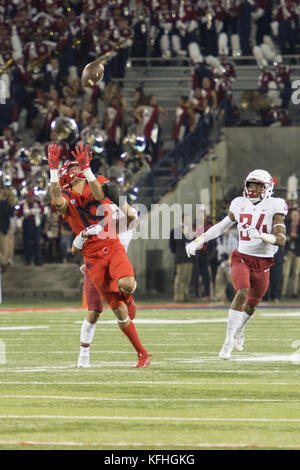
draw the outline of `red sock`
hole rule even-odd
[[[129,294],[122,291],[120,291],[122,298],[124,301],[128,309],[128,313],[131,320],[132,320],[135,318],[136,314],[136,307],[133,296],[132,294]]]
[[[134,347],[138,354],[139,355],[148,355],[140,340],[136,331],[135,326],[133,322],[129,322],[131,323],[126,327],[120,327],[121,331],[126,335],[131,343]]]

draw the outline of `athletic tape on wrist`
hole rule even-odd
[[[96,180],[96,178],[94,174],[93,173],[90,168],[87,168],[83,170],[83,172],[88,182],[91,182]]]
[[[58,171],[57,169],[50,169],[50,183],[55,183],[59,182]]]

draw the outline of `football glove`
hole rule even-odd
[[[48,162],[50,170],[53,170],[58,169],[58,164],[60,152],[60,149],[58,145],[56,144],[52,144],[48,146]]]
[[[187,244],[185,248],[186,250],[187,255],[189,258],[192,254],[194,256],[196,253],[196,251],[202,249],[203,246],[205,241],[204,238],[204,234]]]
[[[80,144],[80,146],[76,146],[75,148],[75,152],[73,151],[71,152],[75,159],[77,160],[78,164],[82,170],[86,170],[86,169],[90,168],[90,162],[92,158],[92,152],[89,152],[89,147],[87,144],[84,150],[83,145],[84,144]]]
[[[264,233],[260,233],[257,229],[253,227],[249,227],[247,230],[249,235],[251,239],[253,238],[257,239],[261,239],[265,242],[271,244],[275,244],[276,240],[276,236],[272,234]]]
[[[79,233],[75,238],[73,242],[73,244],[78,250],[82,250],[83,247],[86,240],[90,237],[96,235],[103,230],[102,226],[99,224],[95,224],[86,228]]]

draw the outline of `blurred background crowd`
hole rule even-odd
[[[23,249],[24,263],[68,262],[73,235],[69,228],[51,207],[47,198],[49,177],[46,157],[48,142],[56,142],[60,145],[62,162],[70,157],[75,142],[89,144],[93,151],[92,169],[131,189],[134,199],[135,183],[152,168],[164,156],[160,137],[161,127],[168,113],[155,96],[146,94],[143,87],[137,87],[133,102],[128,103],[122,90],[127,67],[143,64],[142,58],[162,59],[152,64],[166,64],[174,58],[188,61],[192,72],[190,92],[186,96],[179,93],[173,120],[172,138],[175,146],[196,130],[203,118],[215,137],[220,125],[239,125],[232,97],[232,86],[239,78],[231,58],[244,58],[254,56],[261,73],[256,92],[244,92],[242,103],[258,102],[255,124],[283,126],[291,124],[288,107],[292,90],[290,69],[282,57],[296,52],[300,42],[299,27],[300,5],[298,0],[144,0],[0,0],[0,179],[1,183],[0,202],[0,261],[3,269],[14,262],[14,250]],[[105,66],[104,79],[92,88],[81,87],[81,73],[86,64],[101,57]],[[205,296],[210,296],[206,287]]]

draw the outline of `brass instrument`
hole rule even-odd
[[[26,71],[29,73],[35,69],[39,69],[41,67],[48,57],[51,57],[52,53],[50,52],[47,53],[42,56],[42,57],[35,59],[28,64],[26,68]]]
[[[56,132],[58,140],[67,142],[71,145],[77,141],[79,137],[79,130],[77,122],[73,119],[65,116],[60,116],[51,122],[50,126],[52,131]]]
[[[29,155],[28,159],[31,165],[36,166],[40,166],[47,162],[47,157],[46,159],[44,147],[42,144],[36,143],[29,148]]]
[[[11,69],[13,66],[13,61],[14,63],[13,59],[8,59],[10,60],[6,61],[0,69],[0,75],[4,73],[8,73]]]

